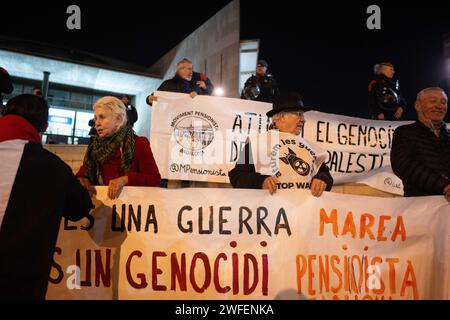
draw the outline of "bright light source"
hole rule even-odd
[[[214,92],[215,95],[218,96],[222,96],[224,95],[224,91],[223,88],[219,88],[221,87],[217,88],[216,88]]]

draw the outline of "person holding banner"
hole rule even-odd
[[[177,63],[177,69],[174,77],[163,82],[156,91],[162,91],[184,93],[190,94],[193,99],[197,95],[210,95],[214,92],[214,87],[210,79],[205,74],[196,72],[193,71],[193,65],[191,61],[185,58]],[[146,98],[147,104],[151,106],[154,101],[157,101],[157,97],[152,94]]]
[[[382,62],[374,66],[375,79],[371,81],[368,87],[369,95],[369,107],[372,119],[383,120],[401,120],[406,106],[406,102],[400,93],[398,80],[394,81],[394,66],[388,62]]]
[[[278,171],[276,176],[265,174],[256,170],[255,165],[259,165],[253,161],[251,143],[247,142],[242,150],[237,163],[234,168],[229,173],[230,182],[234,188],[265,189],[269,190],[270,194],[274,194],[278,188],[284,188],[283,185],[290,186],[307,185],[306,189],[310,189],[312,194],[317,197],[320,197],[324,191],[330,191],[333,184],[333,179],[326,164],[319,163],[317,173],[313,168],[316,157],[310,146],[304,147],[307,145],[307,141],[303,139],[299,142],[299,137],[302,131],[305,121],[303,113],[309,109],[305,108],[299,94],[292,93],[276,98],[271,111],[267,112],[267,116],[272,118],[271,129],[286,134],[297,139],[288,139],[283,143],[290,143],[290,147],[285,149],[287,150],[285,157],[279,157],[287,167],[293,178],[289,183],[282,183],[278,180],[281,171]],[[314,156],[311,158],[309,163],[297,155],[294,147],[299,145],[304,149],[308,149]],[[300,180],[300,176],[310,180],[306,183],[295,183],[291,181]]]
[[[391,151],[391,163],[393,171],[398,177],[402,179],[404,186],[404,193],[405,197],[416,196],[443,195],[450,203],[450,131],[445,124],[444,119],[448,109],[448,99],[443,89],[436,87],[432,87],[420,91],[416,98],[415,107],[418,115],[418,119],[415,123],[398,127],[394,133]]]
[[[214,92],[214,87],[210,79],[205,74],[196,72],[193,71],[193,65],[191,61],[185,58],[177,63],[177,70],[174,77],[163,82],[157,90],[158,91],[164,91],[190,94],[189,95],[193,98],[198,95],[210,95]],[[157,101],[157,98],[153,93],[147,97],[146,102],[150,107],[154,101]],[[191,187],[191,181],[182,180],[181,185],[183,187]],[[168,188],[168,179],[163,179],[161,183],[161,187]]]
[[[100,99],[93,106],[95,114],[95,126],[97,133],[88,147],[83,164],[77,174],[81,184],[90,192],[91,196],[96,192],[92,185],[107,185],[109,199],[117,199],[124,186],[150,186],[159,187],[161,178],[147,138],[138,136],[134,132],[131,125],[127,124],[126,108],[122,101],[114,97],[108,96]]]
[[[0,282],[0,299],[45,299],[57,239],[62,217],[72,221],[77,221],[88,216],[93,205],[87,191],[82,187],[73,174],[71,168],[58,157],[41,146],[42,134],[47,129],[49,107],[47,102],[40,97],[28,93],[14,97],[8,101],[4,116],[0,118]]]

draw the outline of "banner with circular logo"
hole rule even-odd
[[[327,153],[319,147],[315,146],[301,137],[286,133],[282,133],[274,130],[251,137],[252,154],[255,164],[256,171],[264,175],[270,175],[275,177],[279,181],[277,185],[279,189],[310,189],[310,184],[313,178],[317,173],[320,167],[326,159]]]

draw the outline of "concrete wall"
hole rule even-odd
[[[56,155],[60,158],[68,165],[72,168],[73,173],[76,174],[81,166],[83,162],[84,157],[87,147],[86,145],[48,145],[48,144],[43,147]]]
[[[135,99],[135,104],[138,114],[138,121],[134,125],[134,129],[139,136],[144,136],[150,139],[151,112],[151,107],[146,103],[146,99],[148,95],[155,91],[161,82],[158,82],[156,86],[156,84],[148,86],[145,90],[143,90],[136,94]]]
[[[58,156],[70,166],[75,174],[79,169],[82,164],[84,156],[87,146],[54,145],[44,145],[45,148]],[[333,187],[332,192],[346,194],[361,195],[381,197],[397,197],[394,195],[377,190],[365,185],[353,184],[344,184],[342,185],[337,185]],[[199,188],[231,188],[230,184],[209,183],[201,182],[194,182],[192,187]],[[180,181],[169,181],[169,188],[176,188],[180,187]]]
[[[240,35],[240,9],[239,0],[235,0],[230,3],[165,55],[147,71],[150,73],[160,75],[166,79],[170,78],[175,74],[177,62],[184,58],[187,58],[193,61],[195,71],[206,73],[216,87],[221,86],[225,91],[225,95],[229,97],[238,97],[239,75],[239,57]]]

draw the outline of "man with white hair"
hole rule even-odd
[[[205,74],[196,72],[193,71],[193,65],[191,61],[185,58],[177,63],[177,70],[174,77],[163,82],[157,90],[158,91],[163,91],[183,93],[189,94],[193,98],[198,95],[210,95],[214,92],[214,87],[211,81],[207,78]],[[147,97],[146,101],[149,106],[152,106],[153,102],[157,101],[157,97],[153,93]],[[182,180],[181,187],[188,187],[191,185],[190,181],[186,181]],[[168,179],[163,179],[161,186],[166,188],[168,184]]]
[[[185,93],[190,94],[193,99],[197,95],[210,95],[214,92],[214,87],[211,81],[205,74],[196,72],[193,71],[193,65],[191,61],[185,58],[177,63],[177,68],[176,73],[174,77],[163,82],[157,90],[158,91],[165,91],[172,92]],[[152,105],[153,101],[157,101],[157,97],[152,94],[147,97],[147,104]]]
[[[394,132],[393,141],[391,152],[391,162],[392,168],[395,174],[402,179],[404,186],[404,192],[405,196],[415,196],[444,195],[446,199],[450,202],[450,131],[445,124],[444,120],[448,107],[448,98],[443,89],[436,87],[431,87],[420,91],[416,98],[415,107],[418,115],[418,119],[415,123],[398,127]]]

